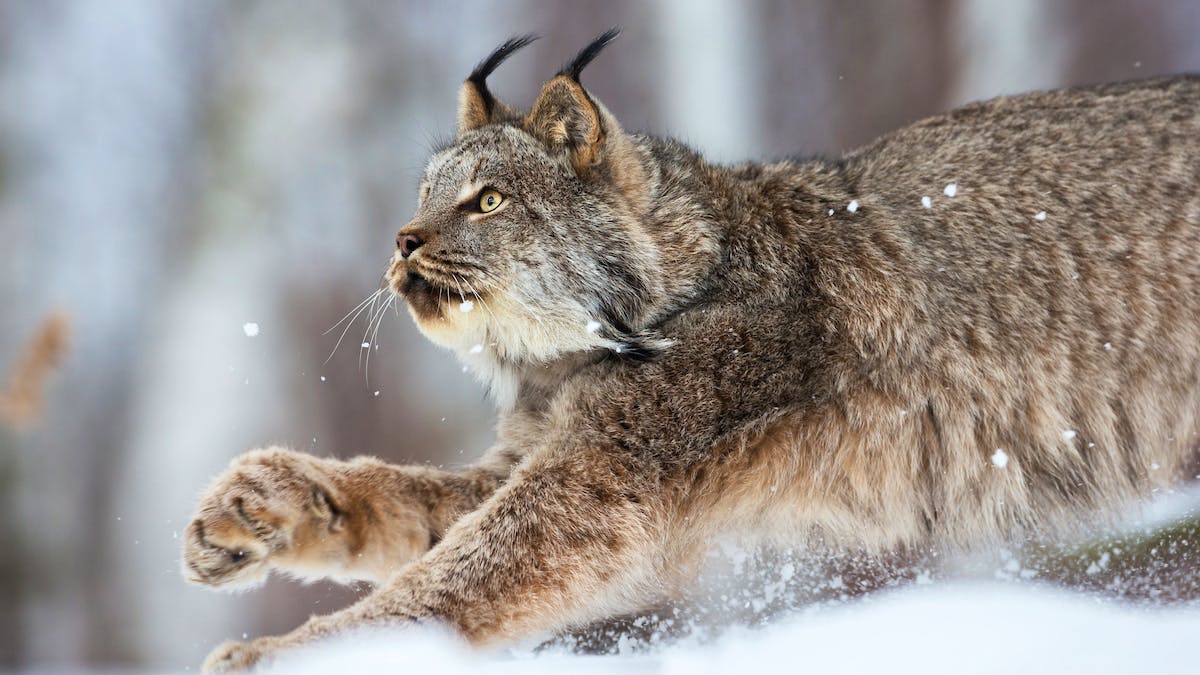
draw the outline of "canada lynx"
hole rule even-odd
[[[921,546],[955,547],[1089,522],[1092,514],[1184,478],[1195,464],[1200,417],[1200,78],[1186,77],[998,98],[919,122],[838,159],[717,166],[676,141],[628,133],[580,82],[580,72],[613,37],[599,37],[545,85],[528,113],[494,99],[484,78],[531,38],[511,39],[480,64],[461,87],[456,141],[434,154],[422,177],[417,215],[400,230],[387,278],[427,337],[452,350],[486,381],[501,411],[498,445],[464,472],[389,465],[370,458],[339,462],[275,448],[244,454],[212,484],[186,534],[185,573],[190,581],[219,587],[255,582],[275,568],[306,576],[372,580],[378,589],[349,608],[312,619],[288,635],[222,645],[207,660],[209,670],[244,669],[284,649],[364,624],[443,621],[479,645],[532,637],[645,606],[685,589],[704,545],[719,533],[882,550]]]

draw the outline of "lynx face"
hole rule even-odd
[[[595,324],[635,314],[649,283],[637,271],[655,263],[644,254],[650,247],[626,208],[609,190],[580,181],[569,166],[552,158],[537,139],[512,126],[492,126],[465,134],[455,145],[433,156],[422,182],[420,206],[413,220],[404,227],[388,275],[392,289],[405,297],[411,313],[425,334],[438,343],[469,355],[476,344],[502,361],[544,361],[566,351],[616,346],[613,330],[601,332]]]
[[[513,41],[502,47],[467,79],[460,98],[459,133],[455,143],[434,155],[422,176],[419,206],[413,220],[401,229],[387,277],[391,290],[403,297],[422,332],[436,343],[456,350],[465,361],[483,367],[547,362],[567,352],[604,348],[635,356],[647,347],[637,336],[662,289],[660,254],[641,220],[649,188],[643,159],[612,116],[582,89],[575,74],[566,71],[547,83],[530,113],[522,115],[492,98],[482,80],[504,57],[528,41]]]

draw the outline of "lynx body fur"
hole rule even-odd
[[[277,448],[242,455],[210,487],[187,534],[184,573],[194,582],[223,587],[256,581],[274,567],[298,574],[372,580],[377,590],[349,608],[310,620],[291,634],[220,646],[205,664],[211,671],[244,669],[288,647],[362,625],[426,621],[445,622],[479,645],[525,639],[649,605],[685,589],[707,541],[731,530],[752,538],[883,551],[922,546],[959,547],[1095,522],[1098,515],[1194,474],[1200,416],[1200,78],[1187,77],[1004,97],[925,119],[838,159],[717,166],[678,142],[628,133],[579,82],[579,72],[614,35],[606,33],[547,84],[527,114],[492,98],[485,76],[527,38],[502,45],[462,86],[457,139],[428,162],[415,218],[402,229],[387,278],[427,337],[453,350],[487,382],[500,406],[499,441],[476,465],[460,472],[313,457]]]

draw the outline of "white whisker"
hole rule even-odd
[[[392,295],[384,304],[379,313],[379,318],[372,333],[370,343],[372,345],[377,345],[378,334],[383,322],[386,318],[386,313],[389,308],[396,300],[396,296]],[[374,349],[368,349],[365,367],[364,378],[369,385],[369,365],[371,354]]]
[[[370,295],[360,303],[336,324],[323,334],[327,334],[345,321],[347,326],[345,326],[329,355],[324,362],[326,364],[330,361],[340,346],[345,336],[359,315],[365,311],[369,302],[373,306],[374,302],[385,289],[381,288]]]
[[[460,297],[460,302],[466,302],[466,298],[460,282],[458,275],[452,272],[451,276],[457,286]]]
[[[378,316],[388,306],[386,301],[379,312],[375,312],[375,302],[372,302],[371,309],[368,313],[368,322],[360,343],[368,343],[368,337],[371,331],[372,325]],[[362,370],[364,365],[363,362],[362,348],[359,349],[359,369]],[[369,348],[367,348],[368,357],[370,353]]]
[[[377,297],[378,295],[386,290],[385,288],[380,288],[367,296],[351,310],[337,322],[323,333],[321,335],[326,335],[335,329],[359,310],[365,305]]]

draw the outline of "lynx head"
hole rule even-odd
[[[595,39],[543,87],[529,112],[521,112],[494,98],[484,80],[503,60],[534,39],[528,36],[509,40],[478,65],[463,84],[459,95],[458,132],[454,143],[432,156],[421,179],[418,212],[398,233],[396,249],[387,276],[390,287],[405,300],[420,329],[434,342],[452,349],[486,375],[498,368],[545,363],[571,352],[606,349],[625,358],[643,359],[665,344],[646,329],[662,305],[665,286],[661,247],[645,221],[659,177],[655,166],[609,112],[580,83],[580,71],[618,34],[614,29]]]

